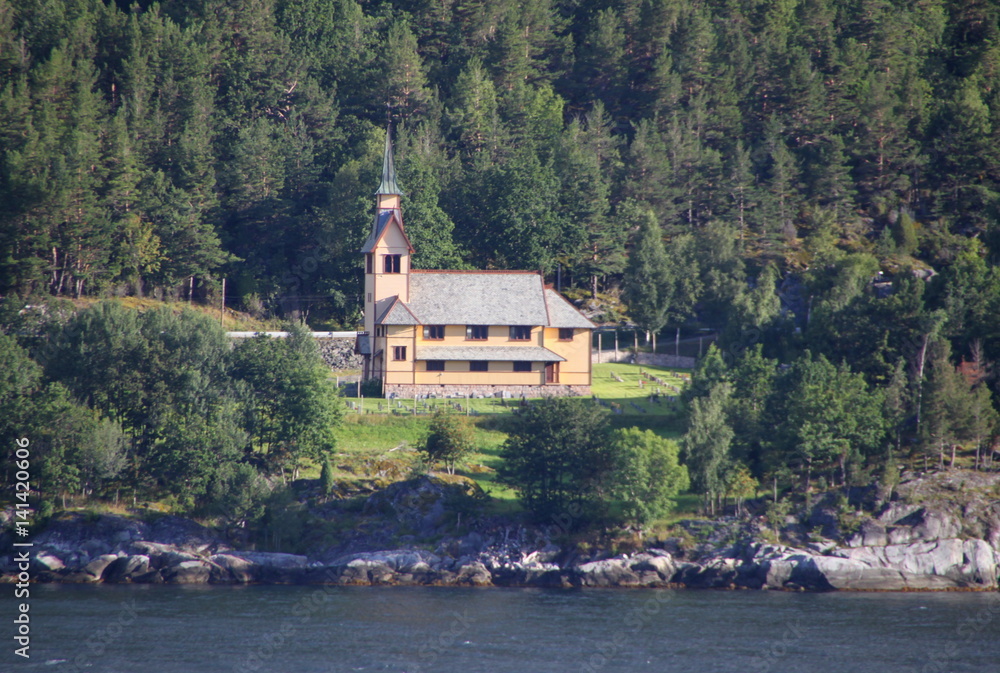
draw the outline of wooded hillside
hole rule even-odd
[[[207,297],[225,275],[236,301],[262,301],[278,313],[304,309],[352,326],[359,310],[358,247],[366,232],[387,115],[395,125],[407,224],[423,267],[563,268],[565,282],[600,291],[618,285],[632,232],[651,208],[663,236],[722,237],[750,262],[777,261],[781,271],[807,268],[830,246],[873,253],[885,264],[914,254],[923,264],[946,265],[978,235],[993,252],[1000,160],[1000,48],[997,3],[935,0],[629,1],[356,2],[352,0],[212,0],[118,3],[89,0],[0,0],[0,276],[3,293],[160,293],[185,297],[193,276],[196,296]]]
[[[54,354],[80,359],[63,321],[44,332],[17,311],[34,296],[143,294],[217,302],[223,277],[233,307],[352,329],[362,307],[360,248],[368,230],[387,123],[392,122],[406,224],[420,268],[541,268],[575,299],[600,294],[610,322],[626,317],[654,333],[668,326],[720,329],[720,348],[702,360],[686,395],[685,457],[694,485],[712,503],[748,472],[773,484],[864,483],[878,471],[890,482],[896,460],[956,462],[992,468],[997,420],[991,396],[1000,343],[1000,4],[981,0],[629,0],[621,2],[532,0],[356,2],[352,0],[168,0],[160,4],[69,0],[0,0],[0,291],[8,357],[35,377],[4,389],[42,391],[42,373],[129,434],[136,454],[167,440],[70,376]]]

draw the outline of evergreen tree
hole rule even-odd
[[[647,213],[640,223],[633,244],[625,272],[623,300],[628,304],[630,317],[642,328],[652,332],[658,332],[666,323],[669,316],[671,295],[670,291],[671,275],[667,266],[668,262],[659,228],[651,213]]]
[[[606,410],[568,398],[546,398],[524,409],[501,451],[503,462],[497,477],[504,483],[516,488],[524,506],[537,520],[557,523],[566,529],[574,529],[604,513],[607,479],[614,467],[614,456],[609,440],[609,428]]]
[[[390,26],[382,55],[382,64],[380,69],[385,90],[385,102],[394,118],[398,120],[409,121],[415,116],[425,112],[431,95],[428,89],[422,60],[418,52],[417,41],[407,21],[397,20]]]

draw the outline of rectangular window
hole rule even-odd
[[[366,255],[366,273],[373,273],[373,268],[374,264],[373,259],[374,255],[370,253]]]
[[[393,359],[396,361],[406,361],[406,346],[393,346]]]
[[[384,255],[384,273],[401,273],[401,255],[397,254],[392,255]]]
[[[484,372],[488,371],[488,361],[470,361],[470,371],[475,372]]]
[[[509,336],[510,340],[525,341],[531,338],[531,326],[510,326],[509,331]]]
[[[484,325],[468,325],[466,329],[466,340],[486,340],[488,337],[488,326]]]
[[[444,371],[444,364],[445,364],[443,360],[427,360],[426,363],[426,371],[435,371],[440,372]]]
[[[559,328],[559,332],[558,339],[561,341],[572,341],[574,336],[574,332],[573,328]]]
[[[423,327],[423,336],[424,340],[444,340],[444,325],[428,325]]]
[[[513,361],[513,372],[531,372],[531,361]]]

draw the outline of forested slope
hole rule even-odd
[[[3,292],[65,294],[154,291],[184,295],[192,276],[202,297],[227,275],[238,299],[254,293],[281,311],[312,307],[347,325],[356,317],[359,280],[356,250],[366,230],[382,134],[388,117],[395,123],[406,214],[420,265],[554,269],[559,262],[571,283],[605,289],[619,280],[630,236],[651,207],[663,235],[703,238],[708,228],[738,242],[739,255],[804,269],[825,246],[874,251],[881,258],[914,254],[930,264],[948,264],[969,236],[992,237],[1000,172],[1000,51],[996,2],[882,0],[549,2],[355,2],[351,0],[207,0],[136,4],[81,0],[0,1],[0,181]]]
[[[760,479],[862,481],[889,458],[946,456],[956,445],[970,450],[969,464],[985,465],[995,428],[990,363],[1000,357],[1000,225],[1000,3],[978,0],[738,0],[516,1],[202,0],[128,3],[97,0],[0,0],[0,289],[7,301],[4,324],[78,399],[83,394],[18,327],[15,304],[37,296],[140,294],[217,301],[223,277],[231,303],[353,328],[360,312],[360,247],[368,229],[387,122],[393,125],[406,222],[420,267],[540,268],[577,295],[621,295],[630,318],[646,329],[704,325],[722,330],[722,350],[703,362],[688,398],[687,459],[697,488],[715,496],[745,467]],[[115,408],[87,399],[104,416],[117,419]]]

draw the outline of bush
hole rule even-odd
[[[225,464],[218,468],[208,490],[209,510],[223,517],[227,524],[242,528],[261,517],[264,512],[264,504],[270,490],[267,483],[252,466],[244,463],[238,464]]]
[[[335,481],[333,477],[333,470],[328,458],[325,458],[322,463],[320,479],[320,488],[321,494],[325,497],[329,497],[333,492],[335,485]]]
[[[473,431],[466,419],[446,411],[438,410],[434,414],[430,423],[429,433],[424,442],[422,451],[430,461],[444,462],[448,474],[454,474],[456,463],[472,451],[473,447]]]
[[[361,397],[370,398],[379,398],[383,397],[382,379],[374,378],[363,380],[359,385],[359,393]]]

